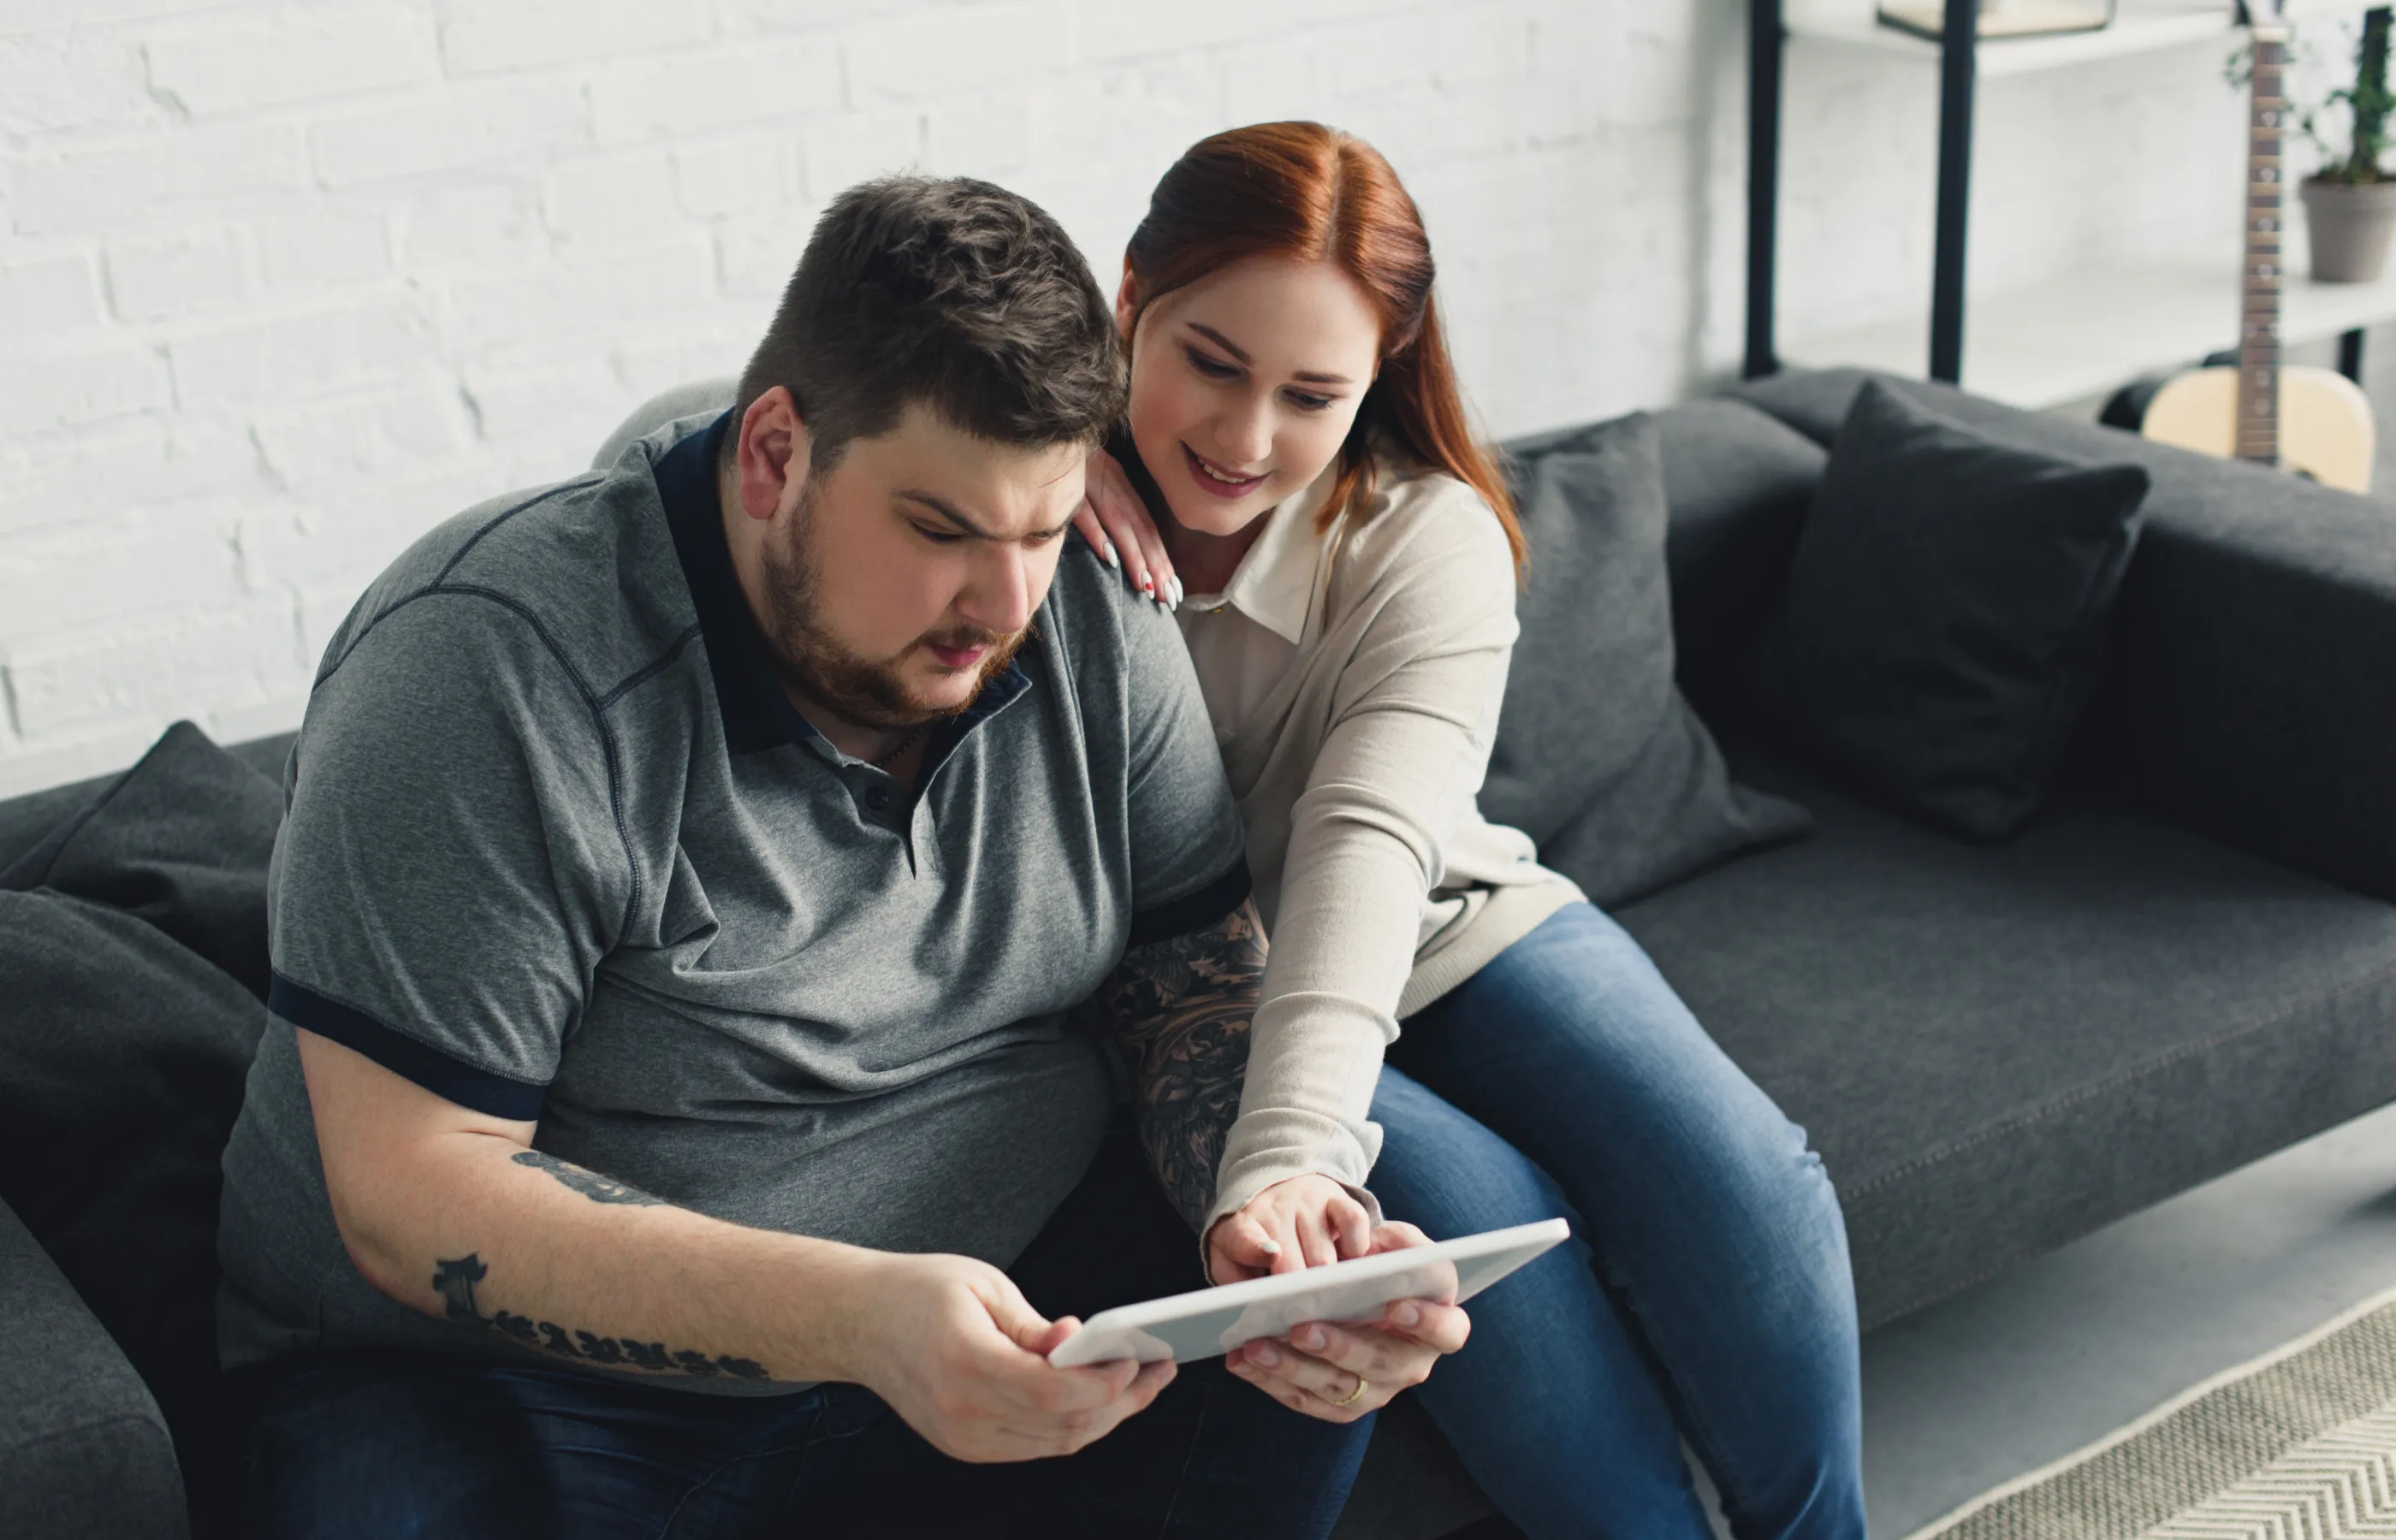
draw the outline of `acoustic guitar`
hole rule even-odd
[[[2357,493],[2368,492],[2375,458],[2375,422],[2369,401],[2355,383],[2331,368],[2282,365],[2279,327],[2284,202],[2281,144],[2288,113],[2282,88],[2288,30],[2275,19],[2255,23],[2240,336],[2234,365],[2198,368],[2168,379],[2147,404],[2137,429],[2150,439],[2213,455],[2279,466],[2318,482]]]

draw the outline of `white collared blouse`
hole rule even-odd
[[[1278,505],[1220,594],[1186,595],[1178,615],[1245,827],[1249,862],[1271,947],[1239,1120],[1228,1141],[1213,1216],[1233,1212],[1274,1181],[1318,1171],[1363,1190],[1380,1139],[1368,1112],[1383,1054],[1403,1019],[1456,986],[1581,893],[1569,880],[1540,866],[1526,835],[1485,821],[1477,809],[1515,637],[1515,570],[1501,525],[1477,493],[1457,477],[1383,464],[1369,500],[1320,534],[1314,527],[1335,471]]]

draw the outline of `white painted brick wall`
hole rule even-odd
[[[739,366],[824,201],[858,178],[905,166],[1005,179],[1057,212],[1110,282],[1155,176],[1195,137],[1241,121],[1313,115],[1374,139],[1404,174],[1431,224],[1456,349],[1482,415],[1500,433],[1611,414],[1702,390],[1734,369],[1742,328],[1744,6],[1737,0],[0,0],[0,795],[121,764],[179,714],[231,739],[292,724],[324,639],[367,578],[421,530],[480,498],[574,471],[622,413],[657,388]],[[2211,46],[1984,86],[1972,281],[1986,287],[2232,230],[2239,109]],[[1789,62],[1782,312],[1792,328],[1926,300],[1937,101],[1930,70],[1800,45]]]

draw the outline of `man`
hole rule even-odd
[[[1121,411],[1121,364],[1106,305],[1064,232],[1030,204],[983,183],[898,179],[851,190],[824,217],[727,416],[652,434],[605,472],[473,511],[427,537],[372,585],[328,646],[290,763],[273,890],[273,1018],[225,1162],[223,1352],[260,1401],[248,1522],[265,1535],[783,1533],[1040,1504],[1051,1531],[1321,1534],[1338,1510],[1377,1404],[1463,1340],[1462,1312],[1431,1306],[1415,1330],[1358,1332],[1236,1387],[1219,1367],[1049,1367],[1080,1311],[1200,1284],[1193,1236],[1233,1111],[1263,946],[1204,706],[1171,624],[1063,541],[1087,450]],[[1111,1053],[1128,1087],[1151,1180],[1111,1136]],[[1066,1019],[1086,998],[1096,1036]]]

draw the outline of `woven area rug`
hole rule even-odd
[[[2303,1338],[2204,1382],[2096,1443],[1985,1494],[1908,1537],[1918,1540],[2336,1540],[2359,1536],[2396,1537],[2396,1290],[2366,1301]]]

